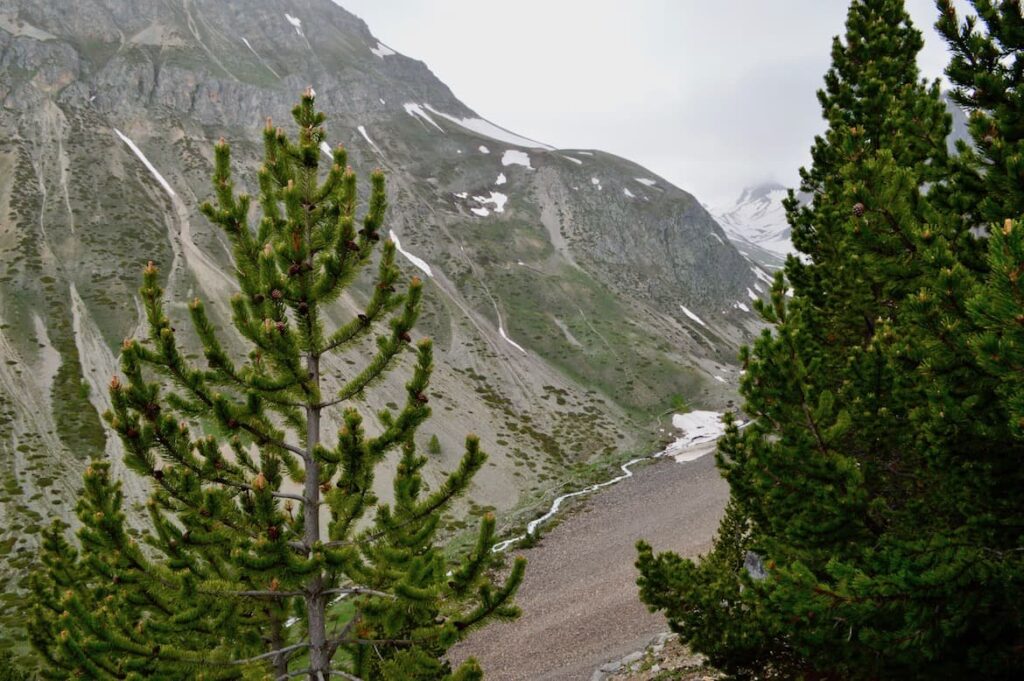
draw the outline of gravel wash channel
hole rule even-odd
[[[694,454],[706,447],[708,454],[688,463],[678,463],[667,457],[637,468],[633,477],[586,497],[531,549],[511,551],[528,559],[526,575],[516,600],[524,613],[516,622],[495,624],[476,632],[452,651],[453,662],[474,656],[482,663],[487,681],[589,681],[600,665],[644,648],[656,634],[669,630],[663,615],[650,613],[637,597],[634,543],[645,538],[658,551],[672,550],[693,557],[709,550],[728,497],[728,487],[714,464],[715,441],[693,447]]]

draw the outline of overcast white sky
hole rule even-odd
[[[404,54],[424,61],[465,104],[487,119],[523,135],[563,148],[597,148],[633,159],[711,204],[729,203],[748,185],[770,179],[795,186],[798,166],[807,163],[812,136],[824,128],[815,94],[827,69],[832,36],[843,32],[847,0],[428,0],[334,0],[366,21],[377,38]],[[945,45],[932,28],[936,15],[934,0],[907,0],[907,6],[928,44],[919,60],[924,76],[939,77],[947,59]]]

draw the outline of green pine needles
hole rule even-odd
[[[113,410],[105,416],[124,444],[126,465],[152,481],[148,528],[140,534],[129,528],[119,487],[105,461],[91,464],[76,512],[82,526],[73,544],[58,526],[47,531],[42,552],[43,569],[33,582],[36,606],[30,636],[44,659],[44,678],[141,679],[351,679],[401,681],[482,678],[482,672],[472,659],[453,670],[443,656],[453,643],[484,622],[518,616],[512,600],[525,568],[520,558],[502,584],[492,584],[494,518],[483,519],[476,547],[456,562],[447,561],[436,541],[441,514],[467,487],[486,459],[475,436],[468,437],[460,465],[435,489],[427,490],[420,474],[427,458],[417,455],[413,435],[429,415],[427,389],[433,363],[430,340],[411,343],[424,286],[414,277],[402,290],[394,243],[380,238],[387,203],[383,173],[374,171],[366,213],[357,225],[357,180],[339,146],[325,175],[320,168],[324,118],[308,90],[292,112],[300,135],[295,143],[267,121],[264,160],[259,172],[260,222],[250,228],[250,197],[233,190],[228,144],[216,144],[213,183],[217,203],[202,205],[202,211],[231,241],[240,291],[230,302],[235,327],[250,349],[241,362],[231,350],[239,340],[221,337],[198,298],[188,306],[206,366],[189,361],[167,314],[158,269],[150,262],[141,291],[149,323],[149,339],[124,342],[122,376],[110,382]],[[376,435],[368,435],[356,405],[362,394],[411,351],[415,364],[401,409],[377,413]],[[362,313],[331,329],[325,310],[371,263],[379,250],[372,292]],[[338,392],[324,392],[323,375],[341,370],[324,362],[346,348],[361,347],[377,333],[374,353],[362,369],[344,377]],[[388,452],[400,449],[392,504],[380,504],[373,491],[375,472]],[[326,438],[326,419],[334,413],[338,437]]]
[[[812,147],[813,166],[800,175],[812,204],[802,207],[791,194],[787,208],[799,257],[791,257],[760,312],[772,327],[740,355],[746,369],[740,392],[755,423],[741,431],[731,424],[716,457],[731,488],[730,504],[712,552],[697,563],[639,545],[640,595],[651,608],[664,611],[681,637],[734,679],[1013,679],[1024,666],[1024,293],[1024,239],[1020,149],[1024,118],[1020,90],[1024,28],[1019,1],[974,0],[990,31],[983,34],[973,21],[961,25],[947,0],[940,0],[940,27],[955,46],[950,78],[972,91],[974,144],[951,160],[945,147],[950,125],[937,85],[920,82],[915,57],[923,43],[899,0],[852,0],[844,40],[836,40],[820,101],[830,129]]]

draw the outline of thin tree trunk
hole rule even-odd
[[[271,644],[272,650],[280,650],[285,647],[285,638],[282,623],[275,613],[272,619],[271,628]],[[288,674],[288,655],[284,651],[274,656],[273,661],[273,666],[275,678]]]
[[[306,408],[307,432],[304,491],[304,540],[309,551],[320,539],[319,496],[319,465],[313,452],[320,439],[320,409],[311,402],[319,397],[319,357],[311,352],[307,356],[307,368],[311,382],[315,389]],[[326,601],[322,573],[317,571],[307,583],[306,605],[310,643],[309,654],[310,658],[309,677],[310,681],[322,681],[329,676],[330,657],[328,647],[326,627]]]

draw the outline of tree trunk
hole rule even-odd
[[[320,539],[319,496],[319,465],[314,455],[314,450],[320,439],[320,408],[312,402],[319,399],[319,357],[311,352],[307,356],[307,367],[310,381],[315,388],[306,407],[307,433],[304,491],[304,542],[309,552]],[[309,652],[309,680],[314,681],[323,681],[329,677],[330,658],[326,636],[326,601],[322,574],[318,570],[307,583],[306,605],[310,643]]]

